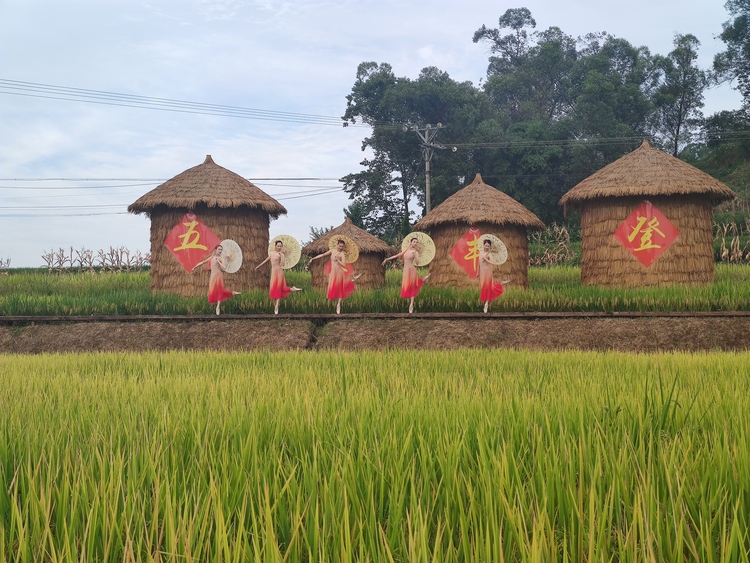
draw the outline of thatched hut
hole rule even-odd
[[[451,196],[415,224],[414,229],[428,232],[435,242],[436,255],[430,266],[430,285],[441,286],[466,287],[478,286],[478,280],[469,276],[449,255],[450,250],[469,228],[473,227],[485,234],[495,235],[507,246],[508,258],[504,264],[495,268],[496,279],[509,279],[511,285],[528,288],[529,252],[527,234],[528,230],[543,230],[546,226],[534,214],[514,199],[484,182],[478,173],[473,182]]]
[[[238,272],[224,275],[227,288],[238,290],[268,287],[270,273],[268,269],[254,270],[254,266],[267,257],[270,219],[286,213],[285,207],[244,178],[216,164],[209,154],[202,164],[186,170],[142,196],[128,207],[129,213],[147,213],[151,221],[151,291],[173,292],[184,296],[205,295],[208,284],[208,273],[204,269],[190,274],[165,244],[165,239],[186,213],[191,212],[221,240],[231,239],[238,243],[243,255],[243,264]]]
[[[707,174],[645,142],[639,148],[605,167],[573,187],[559,200],[565,209],[575,208],[581,211],[581,233],[582,239],[581,276],[583,285],[640,286],[680,283],[709,283],[713,281],[714,265],[712,225],[713,221],[712,203],[737,197],[732,190]],[[645,204],[659,211],[659,215],[649,219],[641,210]],[[643,249],[647,247],[653,248],[658,254],[644,261]],[[671,237],[666,229],[673,230]]]
[[[361,289],[380,287],[385,284],[385,269],[381,262],[393,252],[393,248],[380,239],[358,227],[347,217],[343,224],[333,229],[307,245],[302,250],[302,254],[311,257],[327,252],[329,248],[329,240],[338,236],[343,235],[353,240],[359,246],[359,257],[354,266],[357,273],[362,275],[357,281],[357,287]],[[327,288],[328,279],[323,270],[328,258],[312,262],[310,266],[311,276],[311,284],[313,289],[322,290]]]

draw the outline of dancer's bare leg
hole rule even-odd
[[[279,310],[280,299],[276,299],[275,301],[274,314],[278,314]]]
[[[489,301],[486,301],[484,305],[484,313],[488,313],[488,311]]]
[[[337,302],[336,310],[336,314],[340,314],[341,306],[342,299],[340,297]]]
[[[414,305],[414,298],[413,296],[410,300],[409,309],[409,311],[410,315],[413,311]]]
[[[220,301],[218,301],[216,307],[216,315],[220,315]]]

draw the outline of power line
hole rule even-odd
[[[80,217],[100,216],[123,215],[129,215],[129,212],[105,212],[101,213],[82,213],[60,214],[53,215],[51,214],[46,215],[38,214],[0,214],[0,217],[5,218],[57,218]]]
[[[34,206],[0,207],[0,210],[7,211],[46,211],[62,209],[98,209],[121,208],[127,208],[128,204],[95,204],[91,205],[68,205]],[[312,193],[291,193],[294,194],[283,197],[274,196],[281,201],[343,192],[341,188],[323,188],[311,190]],[[83,215],[57,214],[13,214],[3,213],[0,217],[31,217],[48,218],[74,216],[81,216]],[[117,214],[127,214],[127,212],[112,212],[108,213],[100,213],[100,215]]]
[[[307,124],[344,126],[344,121],[339,117],[269,110],[195,102],[174,99],[143,96],[62,86],[5,79],[0,79],[0,93],[11,95],[116,106],[194,114],[212,115],[217,116]],[[347,124],[356,127],[370,127],[366,125]]]
[[[169,178],[75,178],[51,177],[39,177],[37,178],[0,178],[0,181],[22,181],[26,182],[41,181],[78,181],[82,182],[93,181],[118,181],[141,182],[166,182]],[[244,178],[250,182],[260,181],[338,181],[338,178],[302,177],[276,177],[272,178]]]

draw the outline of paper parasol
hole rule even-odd
[[[285,256],[285,261],[282,265],[282,269],[289,269],[295,266],[299,262],[301,255],[301,247],[299,242],[293,237],[289,235],[282,234],[272,238],[269,244],[268,251],[269,256],[275,249],[276,242],[281,241],[283,245],[283,252]]]
[[[224,270],[228,273],[234,273],[238,271],[242,264],[242,252],[238,244],[234,240],[226,239],[219,244],[222,246],[222,251],[221,255],[224,259],[226,264]]]
[[[419,260],[417,264],[419,266],[426,266],[434,259],[436,252],[434,241],[426,233],[415,231],[406,236],[403,240],[401,246],[402,251],[408,248],[412,239],[416,237],[418,240],[418,244],[417,249],[419,253]]]
[[[343,240],[345,244],[345,251],[346,258],[345,262],[350,264],[356,262],[359,256],[359,249],[356,243],[350,238],[344,235],[333,235],[329,240],[328,246],[330,251],[336,249],[339,240]]]
[[[489,239],[491,242],[491,254],[493,255],[493,259],[496,265],[500,265],[506,262],[508,257],[507,247],[505,245],[499,238],[491,234],[483,234],[479,237],[483,248],[484,240]]]

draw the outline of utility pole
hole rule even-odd
[[[442,123],[438,123],[435,127],[429,124],[422,127],[415,125],[410,126],[406,125],[402,126],[404,132],[411,130],[416,132],[421,142],[421,149],[425,164],[425,204],[426,213],[429,213],[431,209],[430,186],[430,162],[435,148],[442,149],[446,147],[432,143],[438,131],[443,127]]]

